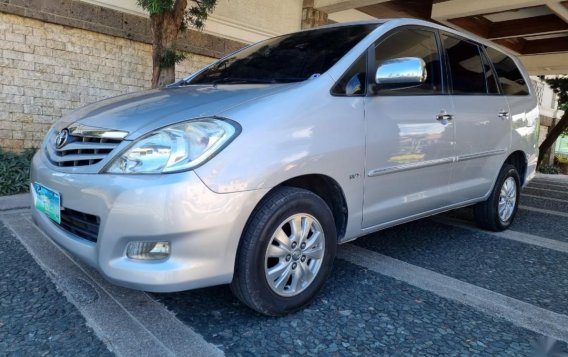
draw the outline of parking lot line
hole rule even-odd
[[[559,190],[565,192],[568,190],[568,183],[558,182],[536,182],[532,181],[525,187],[530,188],[539,188],[550,189]]]
[[[473,226],[471,222],[451,217],[432,217],[431,220],[443,224],[451,225],[457,227],[467,229],[472,231],[485,233],[502,238],[516,241],[541,247],[557,251],[564,253],[568,253],[568,243],[521,232],[511,230],[507,230],[500,232],[493,232],[477,228],[478,227]]]
[[[528,197],[542,199],[550,200],[560,202],[568,202],[567,200],[557,198],[553,198],[544,196],[540,196],[523,193],[522,196],[524,197]]]
[[[568,193],[568,192],[566,189],[562,190],[562,189],[559,190],[547,188],[535,187],[527,186],[528,189],[544,191],[547,191],[561,193]]]
[[[192,351],[192,356],[221,356],[222,351],[205,341],[202,337],[180,321],[162,305],[150,298],[146,293],[118,287],[105,281],[90,268],[78,263],[34,226],[26,214],[5,214],[0,217],[2,221],[14,234],[57,286],[82,314],[100,339],[108,345],[110,350],[120,356],[171,356],[186,355],[188,351]]]
[[[565,228],[568,224],[568,219],[565,218],[527,210],[519,209],[512,226],[509,228],[515,231],[521,232],[568,243],[568,229]],[[470,221],[474,220],[467,218],[462,218]]]
[[[513,324],[543,335],[562,341],[568,342],[568,316],[550,311],[533,305],[435,272],[351,244],[347,244],[340,247],[337,257],[370,270],[399,280],[442,297],[460,302],[466,305],[473,307],[490,315],[505,319]]]
[[[532,180],[531,182],[538,183],[549,183],[557,185],[557,184],[564,185],[568,185],[568,177],[567,179],[565,175],[556,175],[559,177],[552,178],[548,178],[538,177]]]
[[[553,188],[558,189],[564,192],[568,189],[568,185],[558,184],[552,184],[536,182],[531,182],[525,187],[534,188],[544,188],[548,189]]]
[[[568,190],[561,191],[555,190],[545,189],[541,189],[529,187],[527,187],[520,193],[522,194],[526,194],[540,197],[553,198],[557,199],[562,200],[565,202],[568,202]]]
[[[565,217],[568,217],[568,213],[558,211],[550,210],[539,208],[523,205],[519,205],[520,210],[521,209],[538,212],[548,214]],[[565,202],[567,201],[562,201]]]

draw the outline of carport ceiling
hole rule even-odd
[[[568,73],[568,0],[314,0],[314,7],[332,14],[339,11],[356,11],[366,17],[384,18],[401,17],[410,17],[434,21],[464,31],[469,32],[490,40],[519,54],[527,67],[533,74],[545,74]]]
[[[453,25],[494,41],[520,54],[532,54],[562,52],[568,51],[568,23],[546,6],[542,5],[501,12],[446,19]]]

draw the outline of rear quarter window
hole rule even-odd
[[[528,95],[529,91],[528,86],[521,72],[515,63],[512,58],[501,52],[487,46],[486,52],[496,71],[500,85],[504,94],[517,96],[520,95]]]

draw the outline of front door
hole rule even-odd
[[[363,229],[396,222],[450,204],[451,200],[447,187],[452,173],[454,130],[454,124],[451,117],[453,110],[450,95],[445,95],[442,83],[442,69],[436,37],[436,31],[414,27],[400,29],[384,38],[380,39],[370,54],[370,73],[374,74],[379,64],[386,60],[407,57],[420,57],[426,62],[427,78],[425,82],[416,86],[376,85],[370,84],[369,94],[365,99],[366,141],[366,175],[363,211]]]

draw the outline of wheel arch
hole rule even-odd
[[[263,198],[259,200],[252,212],[245,226],[244,233],[249,225],[251,218],[258,208],[273,191],[281,187],[293,187],[308,190],[323,199],[332,212],[336,228],[338,243],[345,235],[347,226],[348,214],[348,210],[347,201],[343,190],[337,181],[329,176],[321,174],[306,174],[290,178],[276,185],[266,192]]]
[[[347,226],[348,212],[347,202],[342,188],[337,181],[329,176],[321,174],[308,174],[291,178],[281,183],[275,187],[287,186],[305,189],[314,193],[324,200],[330,209],[333,215],[336,227],[337,238],[339,242],[345,235]]]
[[[525,186],[525,182],[527,173],[528,162],[526,154],[522,150],[518,150],[511,153],[504,162],[502,166],[506,164],[511,164],[516,168],[520,178],[521,182],[521,187]]]

